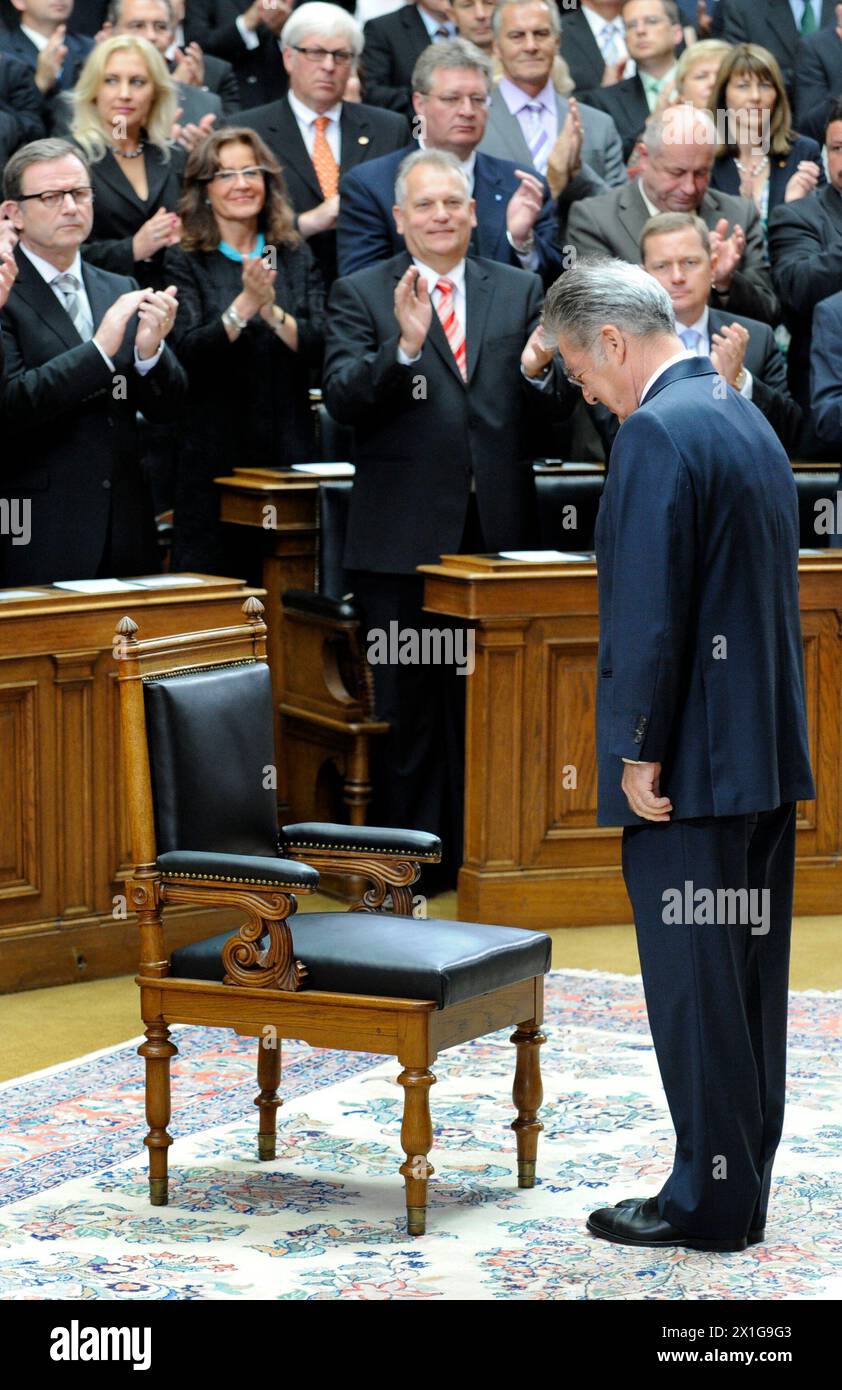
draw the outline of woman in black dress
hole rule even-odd
[[[263,141],[250,129],[229,127],[209,136],[188,158],[180,209],[182,228],[181,249],[167,254],[167,277],[177,288],[180,305],[173,345],[189,375],[189,416],[184,434],[176,492],[173,568],[227,573],[214,478],[236,466],[281,467],[313,458],[314,434],[309,398],[310,371],[321,366],[324,337],[324,295],[320,274],[308,247],[294,228],[294,215],[279,166]]]

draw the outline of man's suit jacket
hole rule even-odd
[[[769,179],[768,213],[784,202],[788,181],[796,172],[800,161],[813,161],[819,165],[819,188],[826,183],[820,148],[814,140],[804,136],[796,136],[792,147],[786,156],[771,156]],[[723,154],[716,159],[711,174],[710,187],[739,197],[740,177],[733,157]]]
[[[232,65],[239,86],[240,106],[244,109],[267,103],[286,95],[288,81],[276,35],[261,25],[256,32],[259,43],[256,49],[247,48],[236,25],[236,19],[249,8],[250,0],[189,0],[184,24],[186,42],[196,41],[206,53],[227,61]]]
[[[405,367],[397,359],[399,330],[394,311],[394,288],[412,261],[406,252],[336,282],[330,297],[323,391],[328,412],[341,423],[354,427],[356,475],[352,496],[345,559],[346,568],[409,575],[418,566],[457,550],[463,533],[473,471],[482,530],[490,549],[527,546],[535,541],[535,515],[531,460],[541,454],[536,428],[555,410],[554,391],[540,392],[521,376],[520,354],[541,313],[542,289],[537,276],[484,259],[467,260],[465,284],[468,382],[463,381],[435,310],[419,360]],[[572,394],[558,374],[563,398]]]
[[[6,354],[7,379],[3,402],[4,478],[11,495],[32,500],[32,537],[28,546],[6,546],[3,579],[7,585],[38,583],[95,576],[110,532],[114,554],[122,560],[123,573],[140,573],[155,559],[153,515],[140,467],[136,411],[153,421],[173,420],[186,390],[186,376],[168,347],[145,378],[135,372],[133,357],[136,323],[130,326],[111,371],[93,341],[83,342],[56,296],[23,253],[17,249],[19,276],[0,318]],[[132,280],[83,264],[83,277],[96,329],[113,301],[138,285]],[[124,390],[115,390],[115,375],[124,379]]]
[[[217,95],[220,99],[223,113],[227,118],[240,111],[241,106],[240,89],[236,74],[231,63],[211,54],[203,54],[204,79],[201,90]]]
[[[178,119],[181,124],[198,123],[206,115],[212,113],[216,115],[215,128],[220,128],[224,123],[221,97],[207,89],[179,81],[176,85],[178,106],[182,112]]]
[[[611,118],[594,107],[582,106],[580,110],[583,128],[582,173],[569,183],[562,199],[568,203],[582,197],[592,196],[626,184],[628,180],[619,136]],[[520,167],[531,162],[531,154],[517,116],[512,114],[498,88],[493,93],[485,133],[478,148],[483,152],[514,162]],[[569,104],[566,98],[555,95],[559,132],[566,118]]]
[[[732,390],[716,396],[713,364],[705,357],[676,362],[657,381],[618,432],[598,515],[596,533],[600,621],[597,706],[598,824],[641,825],[621,790],[622,758],[661,763],[660,790],[673,801],[672,820],[752,814],[815,795],[808,754],[798,584],[799,515],[791,465],[776,435],[756,407]]]
[[[769,245],[774,283],[782,305],[784,321],[792,336],[788,354],[788,374],[791,392],[803,407],[810,407],[809,374],[813,310],[818,303],[836,292],[842,284],[842,196],[829,184],[808,197],[780,205],[769,219]]]
[[[0,53],[0,169],[19,147],[31,141],[43,138],[46,134],[44,105],[39,91],[34,82],[34,74],[24,63],[4,53]]]
[[[314,168],[287,97],[280,100],[241,114],[240,123],[253,129],[267,144],[283,167],[290,199],[297,215],[317,207],[324,199]],[[346,173],[359,165],[405,147],[408,133],[406,120],[398,114],[359,103],[343,102],[340,120],[341,154],[341,173]],[[329,231],[315,235],[308,243],[320,267],[325,285],[329,288],[336,276],[336,231]]]
[[[780,317],[780,308],[773,289],[760,219],[754,203],[709,188],[697,211],[710,229],[722,218],[726,218],[730,229],[738,222],[746,234],[746,244],[739,270],[733,276],[727,305],[722,306],[721,297],[712,290],[711,305],[777,325]],[[640,264],[639,236],[649,215],[636,182],[605,196],[586,200],[573,205],[568,219],[567,239],[580,255],[607,255]]]
[[[47,100],[59,92],[72,90],[86,58],[94,46],[93,39],[84,34],[70,32],[65,35],[64,43],[68,51],[55,90],[47,94]],[[34,74],[39,54],[37,48],[19,26],[7,33],[0,33],[0,50],[21,62]]]
[[[364,27],[365,44],[360,64],[364,100],[372,105],[383,107],[399,112],[411,120],[413,116],[411,96],[411,79],[415,64],[421,53],[431,43],[427,29],[414,3],[407,3],[391,13],[367,22]]]
[[[629,158],[649,116],[650,112],[643,85],[638,74],[610,86],[581,94],[581,102],[610,115],[622,141],[624,162]]]
[[[842,94],[842,42],[837,35],[835,20],[830,27],[800,38],[796,50],[794,65],[794,119],[796,126],[800,129],[802,121],[828,98]]]
[[[785,84],[792,87],[795,55],[800,35],[788,0],[767,0],[761,5],[755,0],[728,0],[721,7],[724,11],[723,38],[731,44],[748,43],[762,46],[771,51],[780,64]],[[822,0],[820,28],[833,24],[835,16],[835,0]]]
[[[395,178],[402,159],[414,151],[416,145],[411,145],[358,168],[342,179],[340,190],[340,210],[337,229],[337,248],[339,275],[346,275],[384,259],[403,249],[403,238],[398,235],[393,216]],[[471,242],[471,254],[513,265],[520,266],[516,254],[506,239],[506,208],[519,183],[513,163],[478,152],[476,156],[474,183],[477,223]],[[561,252],[557,242],[555,207],[545,183],[545,203],[534,230],[539,273],[546,287],[555,280],[563,268]]]
[[[567,10],[560,7],[561,19],[561,37],[560,54],[567,64],[575,86],[574,95],[578,97],[600,86],[605,69],[602,53],[583,11],[578,8]]]
[[[813,321],[811,356],[811,398],[813,417],[816,433],[822,441],[837,451],[842,445],[842,289],[816,305]],[[842,545],[842,538],[836,544]]]

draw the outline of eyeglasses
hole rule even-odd
[[[345,49],[335,50],[327,50],[321,47],[304,47],[292,44],[294,51],[301,54],[307,62],[314,64],[320,64],[329,58],[333,59],[337,67],[349,65],[355,57],[354,52]]]
[[[208,181],[216,180],[223,184],[232,184],[237,179],[241,177],[250,182],[255,182],[263,179],[268,170],[261,166],[251,166],[241,169],[223,169],[215,172]]]
[[[60,208],[67,196],[71,197],[77,206],[86,206],[92,204],[94,200],[94,192],[91,186],[83,186],[74,189],[66,190],[53,190],[27,195],[20,195],[11,201],[19,202],[37,199],[48,209],[53,210]]]
[[[447,108],[454,110],[466,100],[466,96],[448,94],[446,95],[438,95],[434,98]],[[490,106],[490,97],[476,94],[467,97],[473,110],[477,111],[485,109]]]

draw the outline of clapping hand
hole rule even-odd
[[[150,289],[142,291],[137,310],[139,323],[135,339],[135,346],[139,360],[144,360],[154,356],[173,327],[178,306],[176,287],[171,285],[164,291],[157,292]]]
[[[201,87],[204,81],[204,56],[201,47],[195,42],[191,42],[182,50],[177,48],[173,51],[176,65],[171,74],[174,81],[178,81],[189,85]]]
[[[17,262],[11,252],[3,250],[0,254],[0,310],[4,307],[7,301],[18,272]]]
[[[729,325],[723,325],[722,329],[712,335],[710,357],[719,374],[732,386],[736,386],[736,382],[743,367],[745,354],[749,339],[748,329],[739,324],[733,323]]]
[[[784,202],[790,202],[801,198],[812,192],[817,186],[820,172],[818,164],[814,161],[807,160],[799,162],[796,171],[787,182],[784,198]]]
[[[65,44],[66,26],[61,23],[48,39],[45,46],[38,54],[34,80],[43,96],[52,91],[56,84],[68,51]]]
[[[198,124],[190,123],[183,125],[179,123],[179,118],[183,113],[180,107],[176,112],[176,117],[171,130],[171,138],[189,152],[196,148],[210,133],[216,119],[216,112],[209,112],[202,116]]]
[[[265,309],[271,309],[275,300],[275,285],[277,277],[277,270],[272,268],[262,256],[254,255],[243,259],[242,270],[243,297],[248,312],[244,312],[243,317],[249,318]]]
[[[745,234],[739,223],[735,225],[729,237],[728,232],[728,220],[721,217],[710,234],[711,251],[716,253],[716,269],[714,279],[714,287],[718,293],[724,294],[729,291],[732,278],[740,263],[746,244]]]
[[[399,348],[410,358],[418,357],[423,347],[432,321],[433,308],[427,283],[415,266],[410,266],[396,286],[394,301],[394,311],[400,330]]]
[[[177,214],[169,212],[164,208],[159,208],[155,214],[143,224],[132,239],[134,261],[144,261],[150,259],[159,251],[169,246],[177,245],[181,237],[181,221]]]
[[[513,241],[517,244],[526,243],[530,238],[543,206],[544,187],[537,176],[522,169],[516,169],[515,174],[521,181],[518,188],[509,201],[506,214],[507,229]]]
[[[556,199],[581,167],[581,155],[583,136],[581,117],[576,100],[571,98],[566,117],[548,158],[547,176],[552,196]]]

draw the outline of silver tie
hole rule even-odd
[[[80,295],[81,285],[77,278],[71,273],[67,272],[60,275],[53,280],[52,285],[60,291],[65,307],[72,322],[81,339],[87,343],[93,336],[93,326],[85,305]]]

